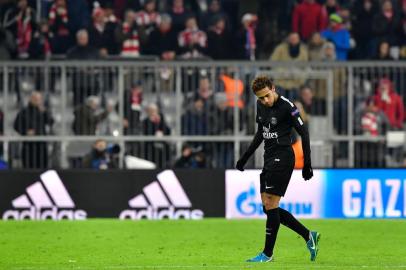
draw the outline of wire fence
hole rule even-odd
[[[47,62],[0,62],[0,103],[1,117],[0,154],[9,168],[44,168],[51,167],[74,168],[133,168],[150,167],[231,168],[242,152],[246,150],[255,132],[256,99],[250,90],[250,83],[256,75],[265,74],[273,78],[280,93],[296,103],[308,125],[311,137],[313,166],[321,168],[332,167],[399,167],[404,165],[405,146],[404,107],[406,92],[406,63],[399,62],[315,63],[225,62],[148,62],[102,61],[90,62],[51,61]],[[262,167],[262,153],[259,149],[249,166]],[[296,135],[292,134],[294,143],[299,141]]]

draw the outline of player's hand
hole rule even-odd
[[[313,171],[311,165],[305,165],[302,170],[302,175],[305,181],[310,180],[313,176]]]
[[[236,164],[236,169],[238,169],[240,171],[244,171],[244,167],[247,161],[244,159],[239,159]]]

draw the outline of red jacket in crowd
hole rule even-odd
[[[302,39],[307,40],[315,32],[319,32],[327,27],[327,23],[326,14],[323,10],[322,6],[317,3],[310,3],[304,0],[303,3],[296,5],[296,6],[293,12],[292,21],[292,27],[293,31],[299,33]]]
[[[381,79],[380,81],[374,97],[374,102],[376,106],[384,112],[388,119],[392,128],[396,128],[399,129],[403,128],[404,112],[404,105],[401,96],[395,92],[392,82],[388,79]]]

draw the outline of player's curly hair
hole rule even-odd
[[[257,76],[253,81],[251,85],[252,91],[255,93],[265,88],[265,87],[269,87],[269,89],[272,89],[274,85],[272,79],[266,76]]]

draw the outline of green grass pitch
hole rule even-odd
[[[60,222],[46,221],[0,222],[0,269],[152,269],[156,270],[167,269],[311,269],[406,269],[406,220],[303,220],[305,225],[321,233],[320,252],[316,262],[311,262],[304,241],[291,231],[281,225],[275,250],[275,261],[271,263],[255,264],[244,263],[245,259],[253,256],[262,250],[263,244],[264,220],[241,220],[207,219],[200,221],[124,221],[105,219],[96,219],[84,221],[64,221]]]

